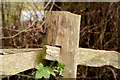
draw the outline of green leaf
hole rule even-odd
[[[64,69],[60,68],[59,75],[63,76],[63,70]]]
[[[27,76],[27,80],[30,80],[31,76]]]
[[[57,69],[59,73],[60,76],[63,76],[63,69],[59,67]]]
[[[66,66],[58,61],[56,62],[58,62],[57,65],[59,67],[63,69],[66,68],[64,67]]]
[[[33,72],[32,75],[33,76],[35,77],[36,73],[37,72]]]
[[[44,78],[50,78],[50,72],[48,70],[44,70],[42,74],[43,74]]]
[[[57,70],[58,67],[57,66],[53,66],[51,67],[55,70]]]
[[[36,68],[38,71],[43,69],[43,67],[44,67],[42,63],[41,63],[37,66],[36,67]]]
[[[36,71],[36,72],[35,78],[39,79],[37,78],[42,78],[43,76],[41,72],[43,71]]]
[[[61,80],[59,78],[61,77],[57,76],[56,79],[59,80]]]
[[[56,74],[52,71],[55,69],[48,66],[47,65],[44,69],[49,71],[51,75],[52,74],[54,77],[55,75]]]
[[[38,78],[36,79],[44,77],[45,78],[50,78],[50,72],[47,70],[42,69],[44,70],[38,71],[36,73],[35,78]]]
[[[50,74],[51,74],[56,77],[60,76],[60,77],[63,76],[63,73],[62,72],[65,67],[65,65],[61,63],[57,60],[54,62],[54,65],[52,67],[46,66],[45,68],[44,65],[41,63],[38,66],[36,66],[37,71],[33,73],[32,76],[34,76],[36,78],[40,79],[41,78],[44,77],[44,78],[49,79],[50,78]],[[59,74],[58,76],[57,74]],[[53,71],[54,70],[54,71]],[[57,75],[57,76],[56,75]]]

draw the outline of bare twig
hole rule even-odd
[[[92,27],[95,26],[97,26],[87,31],[90,32],[91,32],[91,31],[96,29],[108,23],[108,21],[109,23],[112,18],[113,17],[111,17],[104,23],[103,24],[102,20],[100,24],[96,24],[90,25],[86,27],[83,29],[84,31],[79,32],[83,34],[82,36],[81,34],[81,37],[85,35],[86,33],[87,35],[86,31],[87,29]]]
[[[0,29],[13,31],[18,32],[21,30],[12,29],[5,27],[6,28],[0,27]]]
[[[24,32],[31,30],[33,30],[28,28],[30,28],[37,22],[38,18],[30,25],[30,26],[23,30],[18,32],[18,33],[12,36],[6,37],[0,37],[0,39],[8,39],[13,38]],[[43,22],[39,28],[33,28],[35,29],[39,29],[44,25],[45,21],[43,21]],[[54,0],[52,5],[49,11],[51,11],[54,5],[55,1],[56,0]],[[49,1],[45,7],[44,8],[44,9],[50,4],[51,0],[49,0]]]
[[[56,0],[53,0],[53,3],[49,11],[51,11],[54,5],[55,1]]]
[[[51,0],[49,0],[49,1],[44,8],[45,10],[49,4],[50,4]]]
[[[39,26],[41,27],[34,28],[34,30],[42,28],[42,27],[45,23],[45,21],[43,21],[41,25]],[[25,32],[33,30],[33,28],[31,29],[29,29],[25,31]]]
[[[15,74],[18,76],[21,76],[33,78],[35,77],[27,75],[21,74]]]
[[[117,29],[113,34],[111,38],[111,39],[108,40],[104,45],[104,47],[108,44],[115,39],[115,34],[117,33]]]
[[[108,67],[106,68],[110,70],[111,70],[113,74],[115,80],[117,80],[117,78],[115,72],[112,68]]]
[[[34,25],[35,23],[38,19],[38,17],[32,24],[32,25],[21,31],[20,31],[16,34],[12,36],[6,37],[4,37],[0,38],[1,39],[6,39],[13,38],[24,32]]]
[[[63,11],[61,7],[60,8],[57,4],[53,4],[62,11]]]
[[[35,29],[34,30],[42,28],[42,27],[45,23],[45,21],[43,21],[40,27],[34,28]],[[55,0],[54,0],[52,5],[49,11],[51,11],[55,3]],[[31,30],[26,30],[28,31],[33,30],[33,29],[29,29]]]

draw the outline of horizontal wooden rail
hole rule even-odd
[[[60,49],[61,48],[49,46],[44,46],[43,48],[31,49],[0,49],[0,52],[3,52],[4,55],[0,55],[0,74],[1,76],[10,75],[14,75],[23,71],[33,68],[41,62],[42,62],[43,59],[52,60],[58,59],[59,61]],[[118,69],[120,69],[120,60],[118,58],[120,53],[119,53],[115,51],[96,50],[93,49],[79,48],[79,52],[77,58],[77,65],[83,65],[87,66],[100,67],[105,65],[109,65],[114,67]]]
[[[112,66],[116,68],[120,69],[120,59],[117,58],[120,57],[120,53],[119,53],[115,51],[111,51],[99,50],[89,49],[83,48],[79,48],[79,52],[77,56],[77,64],[80,65],[90,66],[99,67],[106,65]],[[60,49],[61,48],[58,48],[50,46],[46,46],[46,53],[50,55],[46,55],[45,59],[51,60],[58,59],[59,61]],[[53,57],[54,55],[54,59]],[[51,55],[53,56],[50,56]]]
[[[120,69],[120,65],[118,64],[120,64],[120,60],[118,58],[120,54],[120,53],[119,53],[115,51],[111,51],[99,50],[89,49],[83,48],[79,48],[78,60],[78,64],[81,65],[92,66],[96,67],[100,67],[106,65],[112,66],[116,68]]]
[[[6,55],[0,55],[0,76],[1,74],[0,78],[5,77],[3,76],[14,75],[16,74],[32,68],[33,68],[41,62],[42,56],[41,54],[42,50],[41,48],[37,49],[0,49],[1,52],[4,52],[2,53]]]

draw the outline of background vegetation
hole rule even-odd
[[[106,2],[102,3],[92,2],[88,3],[84,2],[80,3],[81,2],[69,2],[65,3],[61,2],[57,3],[51,2],[44,3],[36,2],[18,2],[20,3],[12,2],[5,2],[1,4],[2,8],[2,29],[3,31],[2,36],[3,34],[2,41],[2,48],[39,48],[42,42],[42,36],[43,36],[45,32],[44,28],[45,28],[44,24],[44,20],[45,16],[43,17],[42,21],[38,20],[39,16],[36,12],[34,16],[31,11],[35,11],[33,12],[40,11],[38,12],[45,11],[68,11],[72,13],[81,15],[82,16],[80,30],[80,36],[79,47],[89,48],[105,50],[112,50],[119,51],[120,49],[120,41],[120,37],[117,37],[120,35],[119,26],[118,24],[120,23],[119,14],[120,9],[119,8],[120,3],[118,2]],[[99,68],[84,66],[79,65],[78,67],[77,78],[80,79],[93,79],[110,80],[115,79],[116,76],[118,80],[119,79],[120,79],[120,70],[118,70],[110,66],[104,66],[100,68]],[[31,17],[24,21],[21,21],[22,11],[27,11],[31,12]]]

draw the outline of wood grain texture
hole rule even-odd
[[[31,49],[26,49],[28,50],[22,49],[24,50],[20,49],[21,50],[13,49],[14,50],[10,49],[11,50],[7,49],[1,49],[2,52],[6,54],[4,55],[0,55],[0,77],[10,75],[14,75],[29,69],[33,68],[39,64],[41,61],[42,63],[41,49],[33,49],[35,50]],[[17,53],[12,53],[12,51],[16,52]]]
[[[58,59],[59,61],[60,57],[59,59],[60,53],[60,48],[46,45],[46,49],[44,51],[46,55],[45,54],[45,57],[42,53],[43,48],[31,49],[26,49],[28,50],[24,49],[0,49],[0,51],[1,51],[6,55],[0,55],[0,79],[2,76],[9,75],[14,75],[26,70],[33,68],[41,62],[43,62],[42,58],[43,59],[52,60]],[[79,48],[79,52],[77,56],[77,65],[91,66],[94,67],[101,67],[106,65],[110,66],[109,65],[114,67],[118,69],[120,69],[120,60],[118,58],[120,53],[115,51],[96,50],[93,49]],[[52,58],[51,56],[52,54]],[[44,58],[42,57],[44,56]]]
[[[0,10],[0,29],[2,26],[2,10]],[[0,9],[2,9],[2,2],[0,2],[1,6],[0,4]]]
[[[118,59],[120,55],[120,53],[115,51],[111,51],[101,50],[90,49],[84,48],[79,48],[79,52],[77,56],[77,65],[81,65],[95,67],[101,67],[107,65],[108,66],[112,66],[118,69],[120,69],[120,59]],[[53,60],[58,59],[59,61],[59,57],[56,56],[60,56],[60,51],[59,53],[60,49],[61,48],[50,46],[47,45],[46,48],[47,46],[46,51],[47,51],[48,48],[49,52],[47,52],[49,54],[53,56],[55,58],[53,58],[48,55],[46,55],[46,59],[51,60]]]
[[[81,16],[79,15],[73,14],[69,12],[63,11],[54,11],[50,12],[47,12],[46,15],[46,31],[47,29],[45,40],[44,38],[45,44],[56,46],[54,45],[61,46],[60,55],[60,60],[64,65],[65,63],[66,67],[63,73],[65,79],[66,78],[76,78],[77,66],[77,56],[79,44],[79,36],[80,26],[80,22]]]

